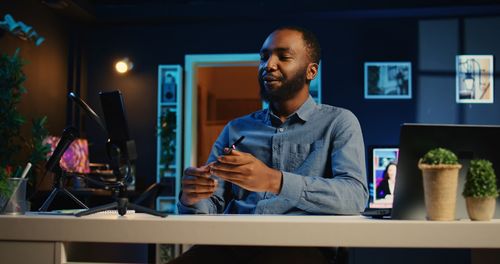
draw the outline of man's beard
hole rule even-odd
[[[280,79],[282,86],[274,89],[267,89],[264,84],[264,81],[261,74],[259,74],[259,78],[260,92],[261,99],[267,102],[282,102],[290,99],[297,95],[303,87],[306,82],[306,71],[305,68],[302,72],[301,70],[291,77],[293,78],[287,80],[283,78]]]

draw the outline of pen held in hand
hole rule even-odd
[[[231,153],[234,148],[235,150],[237,146],[242,142],[245,137],[246,136],[242,136],[234,142],[230,147],[224,148],[224,155],[227,155]]]

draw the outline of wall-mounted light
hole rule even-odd
[[[128,58],[124,58],[116,62],[115,67],[116,71],[121,74],[123,74],[133,69],[133,64]]]

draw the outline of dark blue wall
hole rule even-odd
[[[120,89],[125,97],[132,137],[136,140],[139,154],[137,187],[139,191],[155,180],[156,153],[155,128],[156,120],[157,64],[184,64],[184,54],[237,53],[257,53],[267,35],[277,26],[291,24],[307,27],[318,35],[323,48],[322,73],[323,103],[349,108],[359,119],[364,133],[365,145],[397,145],[399,140],[399,125],[404,122],[450,123],[481,123],[500,124],[498,92],[494,104],[480,105],[456,105],[455,100],[455,55],[460,53],[479,54],[495,54],[500,34],[493,34],[500,26],[500,19],[492,18],[433,17],[429,18],[405,17],[345,18],[316,18],[307,17],[303,19],[224,19],[181,22],[157,22],[121,25],[101,25],[91,28],[82,40],[88,42],[88,101],[98,107],[98,91]],[[409,100],[364,100],[364,61],[411,61],[413,71],[413,98]],[[113,71],[113,61],[126,55],[136,64],[130,75],[120,76]],[[93,157],[105,157],[101,152],[103,139],[92,123],[87,122],[87,134],[95,142],[91,151]]]
[[[155,25],[116,27],[100,27],[91,30],[88,35],[89,46],[88,57],[88,99],[90,104],[99,108],[98,91],[120,89],[124,95],[129,121],[129,125],[132,137],[136,140],[139,157],[137,165],[138,177],[137,186],[139,190],[155,181],[156,173],[156,141],[157,69],[158,64],[184,64],[184,54],[231,53],[256,53],[260,48],[261,44],[269,30],[272,26],[258,26],[259,23],[230,23],[222,22]],[[91,122],[87,122],[88,126],[87,132],[89,138],[94,139],[94,144],[91,150],[91,156],[104,160],[103,147],[104,138]],[[126,76],[120,76],[113,70],[113,61],[124,56],[129,57],[135,64],[134,70]]]
[[[89,46],[88,55],[88,98],[90,105],[99,106],[97,93],[101,91],[119,89],[123,92],[130,121],[130,130],[137,144],[140,157],[138,163],[138,175],[148,178],[138,182],[139,188],[154,181],[156,149],[155,143],[157,68],[158,64],[184,64],[184,54],[237,53],[257,53],[266,37],[275,27],[285,24],[298,24],[306,27],[317,33],[323,47],[322,72],[322,84],[325,103],[344,107],[353,111],[359,117],[365,136],[365,144],[398,144],[399,123],[415,121],[414,100],[380,101],[368,101],[363,99],[363,62],[372,60],[415,61],[417,52],[417,23],[413,20],[404,20],[396,23],[392,20],[355,20],[339,21],[319,20],[307,22],[301,21],[235,21],[223,21],[158,25],[124,26],[103,26],[90,30],[87,36]],[[135,64],[134,72],[126,76],[120,76],[113,71],[112,65],[114,60],[127,55]],[[97,153],[104,148],[101,144],[104,140],[92,124],[88,122],[87,134],[94,142],[91,156],[104,156]]]

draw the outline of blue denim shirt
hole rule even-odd
[[[283,175],[282,188],[278,195],[268,192],[254,192],[246,190],[234,184],[218,179],[219,186],[214,195],[191,206],[186,206],[181,203],[178,204],[179,212],[186,214],[217,214],[221,213],[242,214],[357,214],[364,210],[368,197],[366,178],[364,146],[362,134],[358,120],[350,111],[340,108],[316,103],[311,97],[283,123],[268,108],[231,121],[225,127],[214,144],[208,162],[214,161],[224,148],[230,145],[241,136],[246,137],[238,146],[237,150],[250,153],[270,167],[280,170]]]

